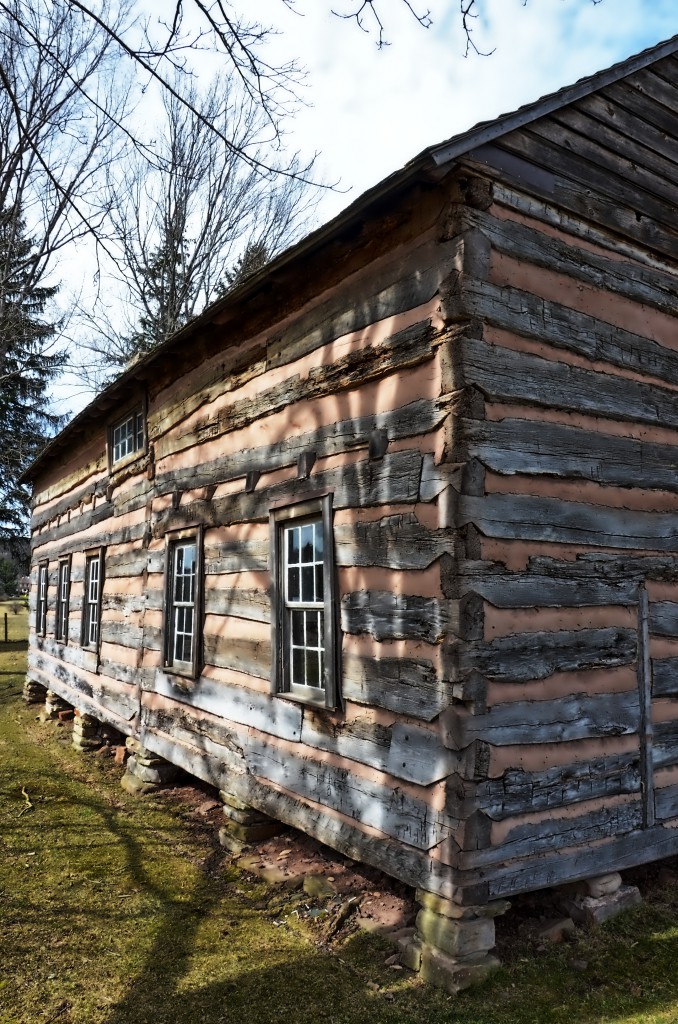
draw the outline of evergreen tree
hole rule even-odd
[[[264,241],[250,242],[227,275],[227,285],[223,292],[231,290],[237,287],[250,277],[262,269],[272,258]]]
[[[0,208],[0,540],[26,536],[30,501],[30,490],[19,482],[20,476],[60,425],[60,419],[48,411],[47,389],[51,380],[64,363],[64,357],[54,351],[55,325],[44,319],[45,308],[57,291],[57,287],[45,287],[36,282],[33,240],[26,237],[24,222],[17,207]]]
[[[189,320],[194,288],[193,283],[187,277],[184,269],[186,261],[186,244],[182,238],[175,238],[168,232],[163,244],[152,252],[147,262],[141,263],[137,269],[139,296],[144,311],[139,316],[138,326],[132,334],[124,338],[119,352],[114,353],[115,362],[121,370],[146,355],[150,350],[166,340]]]

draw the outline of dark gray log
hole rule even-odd
[[[101,641],[105,643],[117,644],[129,648],[140,649],[144,644],[144,628],[141,626],[133,625],[127,622],[111,622],[104,619],[101,623]]]
[[[143,540],[147,533],[148,525],[145,521],[134,525],[116,529],[112,527],[104,530],[92,538],[88,537],[86,543],[86,547],[99,546],[108,548],[124,544]],[[83,550],[83,540],[80,536],[76,535],[49,550],[49,559],[54,559]],[[57,527],[40,535],[36,539],[36,548],[59,539],[58,531],[61,527]],[[112,518],[111,523],[116,522]]]
[[[466,868],[487,867],[522,857],[532,858],[551,851],[585,846],[606,839],[630,833],[641,828],[643,817],[640,800],[597,809],[580,816],[559,818],[550,816],[544,822],[520,824],[511,829],[500,846],[460,853],[458,859],[458,866],[462,869]]]
[[[419,886],[448,898],[456,896],[454,872],[446,865],[432,859],[428,853],[382,835],[377,842],[373,836],[343,820],[331,817],[312,801],[310,806],[290,794],[280,792],[245,771],[234,771],[228,766],[234,755],[226,746],[220,759],[205,754],[201,747],[202,740],[193,732],[193,744],[180,743],[154,727],[149,720],[143,734],[144,745],[194,775],[231,792],[248,804],[275,819],[300,829],[341,854],[370,865],[412,886]],[[472,891],[473,898],[481,900],[484,890],[482,886]]]
[[[205,610],[207,614],[230,616],[262,622],[270,622],[271,616],[271,601],[267,592],[259,590],[229,588],[228,590],[208,588],[205,595]],[[157,595],[162,598],[162,594]]]
[[[678,786],[668,786],[654,790],[655,813],[658,821],[664,821],[678,818]]]
[[[365,658],[345,653],[342,657],[342,677],[343,695],[345,699],[390,710],[425,721],[433,721],[452,701],[452,685],[438,678],[432,663],[423,659],[411,660],[404,658]]]
[[[636,511],[552,498],[506,494],[492,494],[482,498],[462,496],[459,505],[459,525],[472,524],[487,536],[526,540],[530,539],[550,542],[635,549],[678,551],[678,536],[675,513]]]
[[[430,643],[438,643],[448,632],[458,636],[472,628],[474,611],[477,622],[482,623],[473,602],[442,601],[438,599],[396,594],[385,591],[360,591],[345,595],[341,602],[342,628],[344,632],[355,634],[369,633],[378,640],[404,639],[421,640]]]
[[[205,664],[241,672],[245,674],[270,681],[272,658],[270,640],[261,641],[244,638],[236,639],[205,634],[203,640],[204,660]]]
[[[671,300],[672,289],[675,289],[675,276],[652,267],[614,259],[545,234],[516,221],[494,217],[486,212],[464,210],[464,222],[482,230],[490,239],[494,249],[524,263],[529,263],[582,281],[587,285],[618,294],[633,301],[649,305],[673,316],[675,306]]]
[[[204,568],[206,575],[216,575],[237,573],[247,571],[256,571],[267,572],[269,568],[270,543],[266,541],[242,540],[244,541],[224,541],[219,544],[207,544],[204,553]],[[162,567],[157,570],[161,571]]]
[[[396,778],[426,786],[453,774],[472,775],[474,758],[466,752],[458,753],[445,748],[438,733],[412,724],[395,723],[391,728],[360,720],[338,723],[328,721],[325,712],[317,713],[308,707],[304,714],[301,739],[304,744],[315,749],[326,751],[372,767]]]
[[[668,720],[670,721],[659,722],[654,725],[653,754],[653,765],[655,769],[666,768],[678,764],[678,720]]]
[[[196,488],[224,482],[255,474],[258,480],[261,474],[297,464],[300,457],[313,450],[317,458],[324,458],[347,451],[369,447],[370,437],[374,430],[382,430],[390,440],[397,440],[431,432],[438,428],[449,413],[448,403],[444,401],[418,400],[396,410],[356,417],[325,426],[298,436],[292,435],[276,443],[238,452],[195,466],[157,474],[153,490],[158,494],[167,494],[177,489]],[[147,499],[147,488],[142,482],[126,491],[115,507],[118,513],[143,506]],[[230,408],[214,428],[218,434],[211,433],[209,438],[234,430]],[[181,437],[177,450],[187,447],[188,437],[184,433]],[[308,399],[299,386],[300,394],[296,400]],[[262,410],[262,415],[269,415],[272,409]],[[198,437],[192,439],[194,444],[201,443]]]
[[[488,398],[522,402],[543,406],[596,414],[624,421],[628,420],[666,426],[678,426],[678,412],[673,391],[623,378],[623,387],[619,378],[532,355],[497,347],[466,337],[462,341],[465,376],[468,384],[475,384]]]
[[[599,667],[616,667],[634,663],[636,656],[636,631],[624,628],[609,627],[597,629],[567,630],[516,634],[485,642],[466,644],[459,659],[463,670],[475,670],[497,681],[511,683],[544,679],[556,672],[584,670]],[[544,702],[539,701],[532,705],[535,711],[544,707]]]
[[[596,606],[636,606],[638,598],[638,583],[626,574],[622,565],[615,571],[611,568],[603,575],[593,566],[577,561],[550,559],[531,559],[528,570],[509,571],[502,563],[463,561],[455,570],[463,580],[463,589],[481,595],[493,606],[503,608],[573,607]]]
[[[505,419],[499,422],[463,420],[462,430],[468,446],[469,455],[496,472],[508,475],[522,473],[590,480],[603,484],[678,491],[678,445],[656,444],[573,427],[533,420]]]
[[[375,522],[357,523],[353,525],[334,526],[336,563],[341,566],[379,566],[396,569],[426,569],[443,554],[454,550],[454,530],[430,530],[421,525],[414,511],[395,515],[387,515]]]
[[[518,815],[570,806],[584,801],[640,792],[641,785],[638,752],[632,752],[549,768],[538,772],[528,772],[521,769],[509,769],[498,779],[489,779],[469,788],[469,800],[493,820],[502,820]]]
[[[632,239],[649,248],[671,258],[676,246],[676,240],[672,232],[665,230],[649,216],[637,216],[637,202],[629,206],[600,193],[586,182],[583,188],[580,182],[571,180],[560,166],[559,159],[541,166],[517,152],[509,152],[505,145],[505,137],[498,144],[478,147],[466,161],[470,170],[478,170],[481,174],[488,166],[498,172],[501,180],[539,197],[549,206],[553,207],[553,196],[557,195],[559,209],[570,211],[585,224],[595,223],[625,239]],[[554,169],[545,172],[544,166]]]
[[[47,523],[79,507],[82,502],[88,503],[94,498],[99,499],[105,496],[108,485],[108,478],[104,477],[93,484],[89,482],[74,490],[70,490],[64,496],[44,510],[39,512],[34,512],[31,518],[31,531],[39,529]]]
[[[664,601],[664,602],[652,602],[649,607],[649,631],[652,635],[671,637],[678,637],[678,603]]]
[[[201,523],[208,526],[227,525],[248,521],[268,521],[270,507],[286,501],[297,501],[331,489],[334,493],[333,504],[334,509],[376,506],[393,503],[414,503],[418,501],[422,464],[422,456],[418,449],[408,449],[386,456],[377,462],[368,460],[335,469],[317,473],[307,480],[288,480],[250,494],[242,492],[211,501],[196,501],[164,513],[154,525],[154,535],[161,536],[167,531]]]
[[[348,283],[343,294],[334,295],[307,314],[300,317],[277,338],[272,338],[267,347],[267,366],[274,367],[294,361],[323,345],[329,344],[348,333],[364,329],[375,323],[426,303],[436,295],[441,279],[448,273],[458,254],[458,242],[454,240],[443,246],[433,246],[429,242],[398,259],[397,263],[391,260],[362,277]]]
[[[477,738],[496,745],[538,744],[635,734],[638,728],[639,712],[638,691],[590,695],[579,694],[552,700],[518,701],[495,706],[485,714],[471,715],[464,709],[452,709],[446,713],[443,725],[447,730],[446,743],[457,749],[461,749]]]
[[[32,550],[54,541],[79,534],[113,517],[115,508],[111,502],[104,501],[93,510],[87,511],[73,518],[70,522],[66,521],[33,535],[31,544]],[[88,546],[99,541],[92,542],[88,540]]]
[[[395,787],[385,786],[328,763],[280,750],[274,744],[261,741],[253,737],[246,747],[245,754],[248,770],[256,777],[265,779],[302,798],[328,807],[418,849],[430,849],[449,836],[458,823],[440,811],[434,810],[426,801],[416,799]]]
[[[678,658],[668,658],[664,659],[652,659],[652,676],[653,684],[652,691],[654,697],[678,697]]]
[[[116,724],[115,720],[130,722],[139,712],[139,702],[134,693],[126,694],[118,689],[114,691],[106,685],[104,680],[98,685],[80,675],[77,668],[68,666],[65,662],[50,658],[36,651],[31,653],[29,664],[31,672],[38,671],[46,681],[47,688],[54,690],[70,702],[76,701],[73,693],[77,694],[76,706],[87,713],[92,714],[100,720],[111,721],[111,724]]]
[[[203,677],[195,681],[188,681],[157,670],[153,691],[181,704],[205,711],[227,721],[257,729],[263,732],[289,740],[299,740],[301,735],[302,711],[300,706],[263,693],[221,681],[217,682]]]
[[[581,355],[592,361],[602,361],[657,377],[672,383],[678,383],[678,353],[656,342],[555,302],[516,288],[456,277],[451,280],[455,288],[444,292],[443,303],[446,319],[453,321],[478,318],[504,330]]]
[[[162,455],[173,453],[218,436],[223,432],[241,429],[259,419],[280,411],[299,401],[310,400],[339,392],[418,364],[433,357],[432,341],[434,333],[429,320],[416,324],[390,337],[379,345],[352,351],[334,363],[315,368],[302,379],[297,373],[276,385],[261,391],[257,397],[234,401],[218,418],[206,418],[200,423],[175,437],[167,447],[158,441],[158,450]],[[258,468],[261,464],[255,461],[250,468]],[[350,435],[353,430],[350,424],[346,427]]]
[[[583,847],[564,856],[559,853],[551,856],[542,854],[539,858],[527,858],[502,867],[493,866],[468,873],[468,883],[478,884],[487,881],[490,899],[503,898],[521,892],[527,892],[616,871],[621,871],[675,854],[678,850],[678,835],[676,830],[656,826],[650,829],[637,831],[618,839],[612,839],[591,847]],[[458,879],[458,884],[464,885],[463,877]]]

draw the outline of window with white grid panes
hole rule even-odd
[[[99,639],[100,617],[101,575],[101,556],[97,554],[86,558],[84,603],[83,607],[83,646],[96,647]]]
[[[340,650],[336,592],[336,570],[334,558],[332,496],[328,495],[271,510],[270,519],[272,550],[272,691],[277,694],[328,708],[335,708],[339,705]]]
[[[283,527],[283,544],[285,565],[284,596],[287,623],[286,638],[288,649],[286,653],[289,667],[289,684],[291,692],[304,692],[304,688],[324,689],[325,646],[324,641],[324,544],[322,519]]]
[[[134,452],[142,450],[144,446],[144,418],[142,412],[136,411],[129,415],[123,420],[113,426],[111,433],[111,463],[114,465]]]
[[[38,585],[36,609],[36,632],[44,636],[46,632],[47,600],[48,576],[48,564],[41,564],[38,570]]]
[[[67,560],[59,563],[59,568],[57,586],[57,598],[56,617],[55,636],[57,640],[67,641],[68,635],[69,602],[70,582],[70,562]]]
[[[197,543],[195,539],[176,541],[171,545],[169,557],[169,606],[167,610],[169,630],[166,657],[167,665],[182,670],[192,670],[195,664],[197,625],[197,564],[198,550]]]

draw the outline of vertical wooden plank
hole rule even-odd
[[[644,584],[639,589],[638,624],[638,663],[640,765],[643,809],[643,827],[647,828],[655,824],[653,764],[653,729],[651,713],[651,670],[649,628],[649,604],[647,590]]]

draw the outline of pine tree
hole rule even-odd
[[[125,339],[120,353],[116,355],[116,362],[121,370],[130,365],[166,340],[190,319],[189,311],[193,295],[193,287],[184,270],[186,259],[186,245],[183,239],[168,238],[152,253],[147,263],[139,266],[140,297],[144,311],[140,316],[136,330]]]
[[[56,325],[43,318],[46,306],[57,292],[57,287],[43,287],[36,279],[33,240],[26,237],[24,223],[19,209],[11,207],[0,210],[0,540],[26,536],[30,499],[29,489],[19,482],[19,477],[60,425],[60,418],[48,411],[47,386],[66,360],[62,355],[53,351]]]

